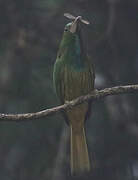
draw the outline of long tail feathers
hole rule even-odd
[[[74,175],[80,175],[90,171],[90,164],[88,152],[86,141],[85,133],[84,128],[82,128],[78,131],[79,130],[75,131],[71,126],[71,174]]]

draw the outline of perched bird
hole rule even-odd
[[[73,21],[65,26],[63,36],[60,45],[55,64],[54,63],[53,80],[54,84],[57,95],[63,104],[76,98],[80,96],[88,94],[94,90],[94,83],[95,77],[94,70],[93,66],[88,58],[84,48],[82,39],[81,34],[81,22],[89,25],[89,21],[83,20],[81,16],[75,17],[67,13],[63,15],[73,20]],[[91,108],[91,102],[87,102],[77,106],[70,110],[66,110],[64,114],[65,114],[68,123],[70,127],[71,135],[71,174],[76,175],[85,173],[90,170],[90,163],[87,146],[86,141],[84,126],[85,121]]]

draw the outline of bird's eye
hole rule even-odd
[[[66,28],[63,30],[66,32],[69,30]]]

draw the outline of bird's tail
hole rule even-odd
[[[88,148],[87,147],[85,134],[84,127],[82,127],[79,131],[77,128],[77,132],[71,125],[71,171],[72,175],[80,175],[85,173],[89,171],[90,169],[90,164],[88,152]]]

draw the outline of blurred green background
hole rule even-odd
[[[19,113],[34,112],[53,107],[59,104],[53,88],[52,79],[52,75],[53,67],[65,24],[69,22],[63,15],[66,11],[75,15],[81,15],[92,23],[88,26],[83,26],[83,36],[88,53],[95,65],[96,77],[96,88],[100,88],[138,83],[138,0],[38,0],[0,0],[0,113]],[[75,178],[70,177],[69,156],[69,130],[60,114],[45,118],[24,122],[0,122],[0,180],[71,180]],[[106,98],[93,103],[93,109],[91,117],[86,124],[88,142],[90,157],[94,150],[96,159],[96,167],[88,176],[76,179],[91,180],[122,180],[133,179],[138,179],[138,94],[129,94],[127,95],[120,95]]]

